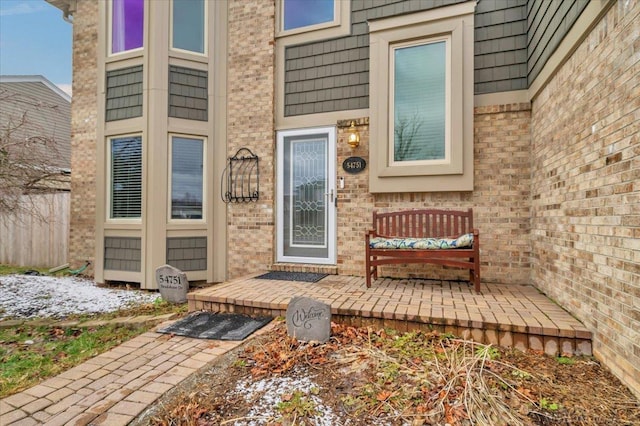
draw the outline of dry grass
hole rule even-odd
[[[591,358],[554,359],[539,353],[523,352],[481,344],[434,332],[416,332],[402,333],[391,330],[374,330],[333,324],[331,341],[324,344],[304,343],[287,336],[284,324],[280,324],[271,332],[248,343],[246,347],[226,358],[223,365],[215,365],[163,400],[147,419],[136,424],[248,425],[252,424],[272,426],[342,424],[355,426],[448,424],[453,425],[640,425],[640,404],[626,388]],[[300,388],[294,392],[284,390],[276,384],[290,379],[302,383],[306,377],[314,384],[312,389]],[[264,395],[251,395],[245,399],[247,383],[275,383],[262,391]],[[273,405],[256,413],[256,403],[266,395]]]

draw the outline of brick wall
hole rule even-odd
[[[249,2],[241,0],[234,0],[229,2],[228,19],[228,86],[227,121],[228,156],[233,156],[240,147],[247,147],[260,158],[260,198],[258,202],[244,203],[229,203],[227,212],[228,228],[228,277],[232,278],[268,268],[274,261],[274,172],[275,166],[274,109],[274,26],[264,24],[274,22],[275,10],[274,1]]]
[[[530,113],[528,104],[475,108],[475,190],[471,192],[400,194],[370,194],[368,190],[368,171],[357,175],[347,175],[341,169],[342,160],[355,154],[368,160],[368,127],[366,119],[360,123],[362,145],[353,152],[344,141],[342,128],[339,133],[337,170],[340,176],[345,176],[345,189],[339,190],[338,219],[338,270],[341,275],[364,275],[364,231],[369,228],[372,209],[391,210],[426,207],[457,208],[474,207],[476,226],[481,229],[482,247],[482,274],[484,280],[511,284],[528,283],[530,255],[529,239],[529,127]],[[229,3],[228,18],[228,88],[227,129],[228,156],[232,155],[241,147],[248,147],[260,157],[260,200],[256,203],[229,204],[227,208],[228,234],[228,278],[268,268],[274,262],[275,232],[274,45],[274,29],[263,22],[273,22],[275,10],[272,2],[249,2],[236,0]],[[78,264],[87,259],[93,259],[95,248],[96,91],[97,2],[79,2],[74,25],[73,175],[72,215],[70,257],[72,264]],[[446,270],[436,266],[414,265],[410,267],[383,268],[383,274],[398,276],[423,276],[466,279],[467,273],[456,269]]]
[[[533,283],[583,321],[594,333],[594,353],[608,365],[616,374],[640,396],[640,83],[640,1],[626,0],[616,3],[534,101],[532,116],[532,213]]]
[[[71,168],[73,172],[71,179],[71,212],[69,250],[69,262],[73,268],[81,266],[85,260],[93,261],[95,252],[96,176],[97,85],[97,45],[98,1],[82,1],[77,3],[77,10],[74,14],[73,33],[73,91],[71,117],[72,132],[71,139]],[[92,275],[94,270],[90,268],[85,273]]]
[[[338,136],[338,176],[345,176],[345,188],[338,191],[338,258],[339,274],[364,276],[364,232],[371,227],[372,209],[381,211],[419,208],[474,209],[474,226],[480,229],[481,245],[481,278],[486,281],[510,284],[529,284],[530,274],[529,212],[530,206],[530,104],[514,104],[475,108],[474,115],[474,136],[475,180],[473,192],[449,192],[370,194],[368,188],[368,167],[363,173],[355,175],[346,174],[341,168],[342,162],[349,156],[362,156],[368,163],[368,120],[360,120],[361,145],[352,152],[346,141],[345,129],[340,129]],[[413,265],[399,267],[382,267],[382,275],[401,277],[409,276],[460,279],[468,279],[468,271],[449,269],[431,265]]]

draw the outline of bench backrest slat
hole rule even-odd
[[[431,209],[426,209],[422,210],[412,210],[397,212],[373,212],[373,227],[379,235],[390,237],[415,237],[419,238],[430,237],[438,238],[451,237],[457,237],[464,234],[473,232],[473,213],[471,208],[466,211],[443,210]]]

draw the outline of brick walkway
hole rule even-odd
[[[77,366],[22,392],[0,400],[0,425],[8,426],[44,424],[49,425],[75,425],[102,424],[110,426],[126,425],[166,392],[208,363],[241,344],[241,342],[201,340],[152,332],[147,332]],[[253,335],[270,330],[269,324]]]
[[[543,350],[550,355],[567,354],[591,355],[591,332],[567,312],[532,286],[483,283],[481,293],[477,294],[467,282],[398,279],[378,279],[367,289],[363,277],[330,275],[316,283],[257,279],[249,277],[232,281],[193,292],[188,294],[189,310],[229,311],[250,314],[285,315],[288,302],[294,296],[312,297],[330,304],[336,321],[359,325],[385,326],[401,330],[420,328],[433,328],[481,342],[525,349]]]

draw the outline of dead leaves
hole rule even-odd
[[[383,402],[388,400],[394,393],[390,391],[386,390],[379,392],[376,396],[376,400],[380,402]]]
[[[273,374],[278,375],[284,374],[300,363],[304,363],[312,366],[325,364],[329,362],[328,354],[336,350],[336,345],[330,342],[326,344],[320,345],[305,342],[301,342],[289,336],[281,336],[280,338],[249,347],[242,357],[245,361],[244,364],[251,367],[251,373],[254,378],[262,377]]]

